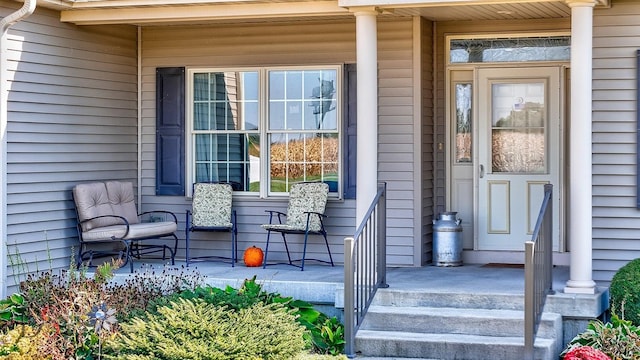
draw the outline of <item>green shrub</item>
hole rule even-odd
[[[247,359],[291,359],[304,350],[303,329],[295,320],[295,316],[282,305],[258,303],[248,308],[232,311],[197,300],[178,299],[169,306],[157,308],[157,314],[149,314],[146,319],[134,318],[131,323],[121,324],[121,331],[115,338],[106,344],[109,355],[105,355],[105,359],[137,359],[142,360],[161,359]]]
[[[304,335],[308,345],[314,352],[321,354],[342,354],[344,347],[344,327],[336,317],[329,317],[325,314],[315,309],[313,305],[305,301],[292,299],[291,297],[284,297],[277,293],[263,291],[255,276],[245,280],[239,290],[229,286],[223,289],[207,286],[199,287],[193,290],[186,290],[166,297],[158,298],[150,303],[148,309],[149,313],[154,313],[156,307],[167,306],[177,299],[201,299],[207,303],[237,311],[250,307],[258,303],[271,304],[276,303],[281,304],[292,310],[296,316],[297,321],[308,330]]]
[[[0,359],[5,360],[21,360],[52,359],[57,351],[46,344],[50,341],[50,335],[53,329],[47,327],[35,328],[29,325],[16,325],[12,330],[0,335]]]
[[[620,318],[631,321],[635,326],[640,326],[640,258],[631,261],[618,270],[612,279],[610,286],[610,304],[611,312]]]
[[[640,359],[640,329],[628,321],[620,319],[614,314],[612,317],[611,322],[605,323],[599,320],[591,321],[584,332],[578,335],[570,341],[567,347],[561,354],[561,358],[570,351],[581,346],[589,346],[603,352],[613,359],[620,360]]]

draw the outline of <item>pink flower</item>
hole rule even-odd
[[[593,348],[589,346],[582,346],[574,349],[566,353],[563,360],[611,360],[611,358],[607,355],[601,351]]]

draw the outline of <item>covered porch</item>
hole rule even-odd
[[[524,269],[518,265],[493,263],[489,264],[467,264],[457,267],[426,266],[422,267],[387,267],[387,289],[379,289],[356,337],[357,358],[382,357],[446,358],[459,351],[455,342],[460,341],[460,347],[472,348],[474,341],[484,348],[479,355],[490,353],[498,358],[509,358],[515,352],[521,351],[524,310]],[[196,272],[202,276],[205,283],[220,288],[228,286],[239,288],[244,280],[256,276],[256,280],[263,285],[264,290],[314,303],[324,312],[342,319],[344,303],[344,267],[309,263],[303,271],[289,265],[274,265],[249,268],[240,263],[233,267],[223,262],[200,262],[186,269],[180,260],[173,266],[155,262],[140,262],[136,263],[136,272],[147,273],[154,271],[157,275],[164,269],[174,269],[188,273]],[[548,296],[536,343],[536,354],[547,359],[555,358],[571,339],[584,328],[590,320],[603,316],[608,306],[608,288],[599,286],[594,294],[567,294],[563,290],[569,277],[569,267],[555,266],[553,270],[553,289],[555,293]],[[121,281],[130,276],[128,267],[118,270],[116,280]]]

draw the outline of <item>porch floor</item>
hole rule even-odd
[[[136,272],[152,269],[156,271],[165,267],[195,271],[202,276],[207,284],[220,287],[228,286],[239,287],[244,280],[256,276],[257,281],[285,296],[294,296],[289,292],[297,293],[307,286],[311,292],[321,291],[330,298],[326,302],[333,302],[335,289],[342,289],[344,281],[343,267],[307,262],[304,271],[290,265],[268,265],[265,270],[261,267],[247,267],[241,262],[232,267],[229,263],[210,261],[193,263],[186,269],[185,262],[177,260],[175,265],[163,265],[163,261],[138,260],[133,263]],[[496,294],[524,294],[524,269],[499,264],[493,265],[465,264],[457,267],[441,267],[429,265],[418,267],[388,267],[387,272],[387,282],[390,289],[401,290],[425,290],[437,292],[491,293]],[[569,277],[569,267],[557,266],[553,268],[553,287],[556,293],[561,293]],[[129,266],[117,270],[117,277],[126,277],[129,273]],[[303,297],[307,300],[324,302],[325,299],[317,299],[318,296],[308,295]],[[297,291],[288,291],[288,287],[298,287]]]

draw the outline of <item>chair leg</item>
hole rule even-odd
[[[232,226],[231,230],[232,236],[232,267],[234,267],[236,262],[238,261],[238,255],[237,234],[237,215],[236,211],[232,211]]]
[[[270,235],[271,231],[269,230],[267,230],[267,238],[264,255],[263,264],[263,269],[265,269],[267,265],[268,253],[269,247]]]
[[[321,234],[323,235],[328,252],[328,253],[330,260],[331,266],[334,266],[334,262],[333,261],[332,256],[328,242],[327,238],[326,233]]]
[[[238,261],[238,253],[237,236],[237,228],[234,226],[233,232],[235,248],[234,257],[234,263],[237,263]]]
[[[289,265],[292,265],[292,262],[286,239],[285,233],[283,232],[281,232],[281,236],[282,236],[285,247],[285,248],[287,255],[289,263]]]
[[[123,240],[122,242],[125,248],[124,249],[125,262],[123,265],[127,264],[128,261],[130,268],[130,272],[133,273],[133,261],[132,252],[133,250],[131,241]],[[119,256],[122,257],[122,255]]]
[[[175,265],[175,257],[177,249],[177,244],[178,240],[177,235],[173,234],[172,235],[175,239],[175,252],[174,250],[173,252],[171,248],[167,246],[167,250],[170,252],[171,256],[171,264],[174,265]]]
[[[186,267],[189,267],[190,263],[190,231],[187,227],[186,232],[185,242],[186,250],[185,248],[186,258]]]
[[[308,232],[309,231],[305,232],[304,242],[303,251],[301,262],[301,271],[304,271],[304,265],[305,261],[307,244],[308,236]]]

